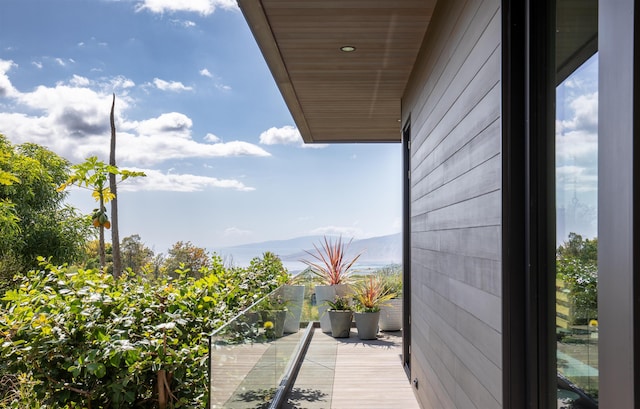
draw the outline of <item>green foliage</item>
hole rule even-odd
[[[386,292],[395,294],[393,298],[401,298],[403,295],[403,277],[402,266],[397,264],[393,264],[382,268],[376,271],[375,274],[382,282],[385,288]]]
[[[177,278],[153,281],[129,272],[118,279],[101,271],[56,267],[43,261],[42,269],[30,271],[18,288],[6,292],[0,312],[0,374],[29,380],[31,392],[25,397],[18,382],[6,390],[0,389],[0,403],[29,400],[40,402],[43,408],[158,408],[158,379],[166,380],[169,389],[166,394],[174,407],[200,408],[205,406],[208,390],[208,335],[243,308],[274,290],[286,274],[278,258],[266,252],[264,258],[255,258],[250,269],[225,269],[220,257],[213,256],[210,267],[201,270],[202,277],[197,279],[181,271]]]
[[[85,242],[92,234],[86,219],[73,208],[64,205],[65,193],[56,191],[56,186],[66,180],[69,169],[68,162],[45,148],[31,143],[14,146],[2,135],[0,135],[0,286],[15,274],[37,267],[37,256],[45,255],[51,258],[54,263],[74,262],[82,255]]]
[[[59,184],[57,191],[62,192],[69,186],[74,185],[81,187],[90,189],[94,198],[99,204],[98,208],[94,210],[91,216],[93,226],[99,230],[100,262],[101,268],[105,269],[106,263],[104,232],[105,228],[110,228],[110,222],[108,219],[104,205],[115,198],[115,192],[111,192],[108,182],[110,176],[114,177],[119,176],[121,182],[131,177],[142,177],[146,176],[143,172],[139,172],[120,169],[113,165],[108,165],[103,162],[98,160],[96,155],[88,158],[82,163],[71,166],[73,172],[64,182]],[[121,274],[117,270],[115,274]]]
[[[351,307],[349,297],[336,295],[335,300],[329,300],[325,301],[329,308],[329,310],[340,311],[350,311]]]
[[[167,272],[170,275],[175,275],[176,270],[189,270],[192,274],[197,276],[202,268],[210,268],[210,256],[204,248],[198,247],[193,244],[189,241],[185,242],[177,241],[168,252],[168,255],[164,261],[163,270]]]
[[[97,202],[103,203],[107,203],[115,197],[107,185],[109,176],[111,174],[120,176],[120,182],[132,177],[139,177],[147,176],[142,172],[124,170],[112,165],[108,165],[98,159],[95,155],[86,159],[85,162],[71,166],[73,172],[58,188],[59,191],[64,191],[69,185],[75,185],[91,189],[92,195]]]
[[[591,239],[584,239],[581,235],[571,232],[573,233],[569,233],[568,240],[558,247],[557,253],[558,259],[577,259],[585,263],[597,264],[597,254],[598,240],[597,238]]]
[[[385,305],[390,299],[394,298],[396,294],[389,291],[384,282],[380,277],[374,276],[369,276],[353,284],[354,298],[354,307],[357,312],[374,312],[379,311],[381,306]]]
[[[123,239],[120,246],[123,270],[128,268],[134,271],[141,271],[142,268],[153,261],[154,252],[149,248],[145,246],[138,234],[134,234]]]
[[[569,299],[574,308],[574,317],[585,322],[591,319],[597,319],[597,310],[598,306],[597,299],[598,270],[597,263],[597,238],[590,240],[571,232],[568,241],[558,247],[557,254],[556,269],[557,277],[561,279],[566,283],[569,294]]]

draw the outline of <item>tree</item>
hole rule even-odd
[[[112,245],[113,249],[112,253],[113,259],[113,273],[117,278],[122,272],[122,263],[120,251],[118,212],[117,181],[115,173],[109,173],[109,188],[113,194],[113,198],[111,206],[112,232]],[[115,103],[115,94],[114,92],[112,103],[110,117],[111,134],[110,149],[110,154],[109,165],[116,167],[115,151],[116,149],[116,133],[114,113]]]
[[[583,237],[577,233],[571,232],[568,236],[568,240],[558,247],[558,257],[563,258],[576,258],[583,262],[597,264],[597,252],[598,240],[597,238],[589,239],[583,239]]]
[[[573,319],[580,323],[586,323],[590,319],[597,319],[598,303],[597,304],[598,283],[597,248],[598,239],[583,239],[581,235],[571,232],[567,241],[558,247],[557,252],[556,270],[557,276],[565,282],[568,290],[569,299],[574,307]]]
[[[105,204],[115,198],[115,194],[111,190],[106,184],[110,174],[119,175],[121,182],[131,177],[146,176],[143,172],[137,172],[121,169],[98,160],[96,156],[88,157],[85,162],[71,166],[74,173],[70,175],[66,181],[59,186],[58,191],[64,191],[69,185],[75,185],[92,190],[92,195],[98,203],[99,207],[93,211],[92,218],[93,224],[99,231],[100,255],[100,265],[103,270],[106,264],[104,233],[105,228],[109,229],[111,225],[107,217]],[[119,276],[120,272],[114,270],[114,275]]]
[[[4,233],[0,237],[0,255],[2,249],[7,247],[14,241],[16,236],[20,233],[19,220],[15,208],[15,204],[5,197],[0,200],[0,231]],[[9,169],[9,160],[11,156],[9,152],[1,149],[0,154],[0,185],[9,186],[20,182],[16,175],[5,169]]]
[[[68,177],[69,163],[51,151],[41,146],[31,143],[14,146],[1,134],[0,137],[0,277],[9,277],[17,273],[25,273],[28,269],[38,267],[37,256],[50,257],[53,264],[73,263],[82,256],[85,243],[93,235],[86,219],[74,208],[65,204],[66,193],[57,191],[55,187]]]
[[[205,267],[209,268],[211,264],[210,256],[205,249],[195,246],[189,241],[186,242],[178,241],[171,248],[165,261],[164,268],[169,274],[173,274],[177,269],[189,269],[192,275],[197,275],[201,268]]]
[[[140,237],[137,233],[133,235],[126,237],[122,240],[121,246],[122,266],[125,269],[129,268],[134,272],[138,273],[141,272],[143,267],[153,262],[154,252],[143,244]]]

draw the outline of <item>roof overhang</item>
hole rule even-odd
[[[238,0],[239,5],[303,138],[306,143],[345,142],[396,142],[401,140],[401,100],[434,12],[437,0]],[[558,0],[557,11],[559,24],[555,58],[558,83],[562,81],[597,50],[597,0]],[[342,46],[352,46],[356,50],[349,52],[341,51]]]
[[[436,0],[238,0],[239,5],[305,142],[400,142],[401,99],[435,7]],[[356,47],[354,51],[346,52],[340,49],[344,46]]]

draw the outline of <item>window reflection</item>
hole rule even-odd
[[[598,88],[597,77],[598,57],[597,52],[556,87],[556,206],[557,210],[556,299],[557,364],[558,380],[558,408],[597,408],[598,388],[598,329],[597,283],[598,279],[597,256],[597,114]]]

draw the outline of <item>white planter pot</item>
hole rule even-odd
[[[304,299],[305,285],[283,285],[280,290],[280,294],[285,301],[288,312],[284,324],[284,333],[294,333],[299,331],[301,315]]]
[[[379,329],[382,331],[398,331],[402,329],[403,321],[403,299],[399,298],[396,298],[389,301],[387,305],[382,306],[380,310]]]
[[[329,317],[327,313],[328,307],[325,301],[333,301],[337,295],[342,296],[346,296],[349,290],[347,284],[340,284],[331,286],[325,285],[315,285],[316,302],[318,309],[320,324],[322,332],[331,332],[331,325]]]

